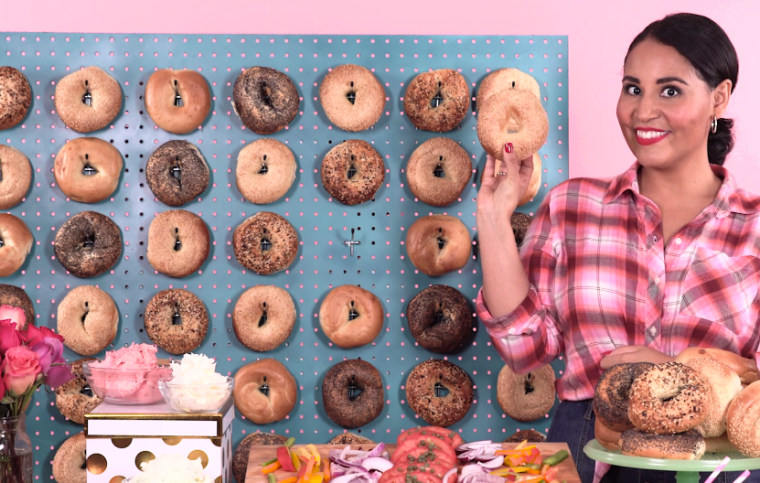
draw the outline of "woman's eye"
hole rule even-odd
[[[624,85],[624,90],[627,94],[632,95],[639,95],[641,92],[641,88],[640,90],[639,86],[633,85],[626,85],[625,87]]]
[[[663,97],[675,97],[679,95],[680,93],[679,89],[675,87],[665,87],[662,92]]]

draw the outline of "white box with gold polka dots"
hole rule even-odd
[[[87,483],[119,483],[137,475],[141,463],[166,454],[180,454],[190,459],[201,459],[205,475],[216,483],[233,481],[231,473],[232,445],[232,422],[234,418],[234,408],[231,397],[219,412],[207,413],[194,413],[176,412],[166,403],[138,406],[126,406],[103,403],[87,414],[85,423]]]

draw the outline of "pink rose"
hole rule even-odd
[[[2,399],[5,395],[6,390],[5,387],[1,377],[0,380],[0,399]]]
[[[16,322],[16,330],[21,330],[25,328],[26,322],[26,318],[24,310],[22,308],[5,304],[1,304],[0,307],[0,321],[7,320],[12,323]]]
[[[21,345],[7,350],[2,363],[2,372],[3,380],[7,391],[17,396],[22,395],[35,383],[37,376],[41,374],[41,369],[37,354],[26,346]]]
[[[63,345],[59,338],[53,337],[44,337],[41,341],[30,348],[37,354],[42,373],[46,374],[46,384],[53,389],[73,378],[70,368],[65,364],[65,360],[63,356]]]
[[[63,337],[52,330],[44,326],[38,327],[32,324],[27,324],[24,330],[20,331],[22,338],[29,346],[33,346],[39,343],[46,338],[53,338],[63,342]]]
[[[16,329],[17,325],[9,319],[0,319],[0,355],[4,354],[9,349],[21,345],[22,341],[21,335],[19,333]]]

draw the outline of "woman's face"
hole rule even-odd
[[[630,149],[643,166],[667,169],[684,164],[707,162],[707,138],[715,108],[712,88],[702,80],[687,59],[679,54],[677,50],[648,38],[635,46],[629,54],[624,67],[623,85],[617,106],[617,116],[623,134]]]

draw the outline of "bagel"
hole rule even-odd
[[[503,149],[506,143],[512,143],[515,155],[520,160],[528,158],[538,151],[546,142],[548,135],[549,125],[547,113],[543,108],[540,100],[530,92],[516,89],[509,89],[495,93],[484,102],[479,104],[477,120],[477,135],[482,146],[490,155],[497,159],[502,159]]]
[[[414,196],[426,203],[435,206],[446,206],[456,201],[462,193],[470,181],[473,168],[469,153],[454,140],[442,137],[428,139],[417,147],[409,158],[406,169],[407,183]]]
[[[114,120],[121,110],[122,98],[122,93],[118,82],[102,69],[96,66],[89,66],[65,76],[56,83],[54,101],[56,112],[66,126],[80,133],[86,133],[98,130],[107,126]]]
[[[441,69],[428,72],[423,72],[414,77],[407,87],[403,98],[405,115],[409,118],[413,125],[419,129],[436,132],[447,132],[453,130],[463,121],[469,110],[470,98],[469,88],[465,79],[460,73],[452,69]]]
[[[630,400],[628,414],[634,427],[647,433],[664,434],[682,433],[699,425],[706,419],[708,406],[715,403],[710,399],[712,394],[707,385],[695,370],[688,366],[675,362],[667,362],[654,365],[636,376],[631,385],[629,393]]]
[[[473,384],[469,375],[457,365],[447,360],[434,359],[422,362],[413,368],[406,380],[406,398],[410,408],[430,425],[446,427],[456,423],[464,417],[471,407],[474,397]]]
[[[499,372],[497,383],[497,401],[506,414],[518,421],[524,422],[536,420],[545,416],[553,408],[556,398],[555,379],[556,377],[553,368],[547,364],[534,371],[523,374],[517,374],[505,364]]]
[[[322,395],[323,405],[328,416],[331,420],[342,427],[351,429],[366,425],[376,419],[381,413],[385,403],[385,396],[382,379],[379,372],[371,363],[358,359],[350,359],[339,362],[331,367],[325,375],[322,384]]]
[[[123,161],[120,152],[109,142],[93,137],[83,137],[74,139],[66,143],[57,153],[54,163],[54,174],[56,183],[63,193],[72,200],[87,203],[95,203],[109,198],[117,189],[123,166]]]
[[[753,358],[745,358],[733,352],[724,349],[699,347],[690,347],[680,352],[675,359],[676,362],[685,363],[694,358],[703,357],[710,357],[724,364],[733,370],[740,377],[742,384],[746,385],[758,380],[760,380],[760,371],[757,364]]]
[[[405,244],[407,253],[411,262],[417,269],[426,274],[435,277],[463,268],[469,260],[472,244],[469,231],[462,221],[453,216],[436,214],[422,217],[416,220],[408,229]]]
[[[20,203],[25,197],[31,185],[32,177],[32,167],[28,158],[20,151],[13,147],[5,145],[0,145],[0,210],[5,210],[13,207]]]
[[[10,129],[20,123],[26,117],[32,102],[32,90],[27,78],[22,72],[15,68],[10,66],[0,66],[0,130]]]
[[[272,134],[286,127],[298,114],[300,99],[296,88],[291,79],[284,73],[270,67],[256,66],[245,70],[237,78],[233,87],[233,108],[245,126],[254,132],[261,135]]]
[[[210,112],[211,106],[211,92],[205,79],[199,72],[187,70],[160,69],[151,74],[146,84],[144,100],[147,112],[156,125],[167,132],[178,134],[186,134],[199,128]]]
[[[297,387],[296,380],[284,365],[275,359],[267,358],[246,364],[236,372],[233,396],[235,405],[242,415],[256,424],[267,424],[282,420],[293,410],[297,401]]]
[[[384,311],[380,300],[372,293],[360,287],[349,285],[343,285],[334,288],[327,294],[320,305],[319,314],[320,325],[326,336],[336,345],[343,348],[352,348],[367,344],[373,341],[382,330],[384,318]]]
[[[345,64],[333,68],[324,78],[319,88],[319,97],[321,105],[330,121],[341,129],[354,132],[361,131],[368,129],[378,121],[382,115],[386,99],[386,95],[382,85],[371,71],[359,65]]]
[[[32,233],[24,221],[20,218],[8,213],[0,213],[0,277],[6,277],[18,271],[25,262],[31,250],[34,240]]]

